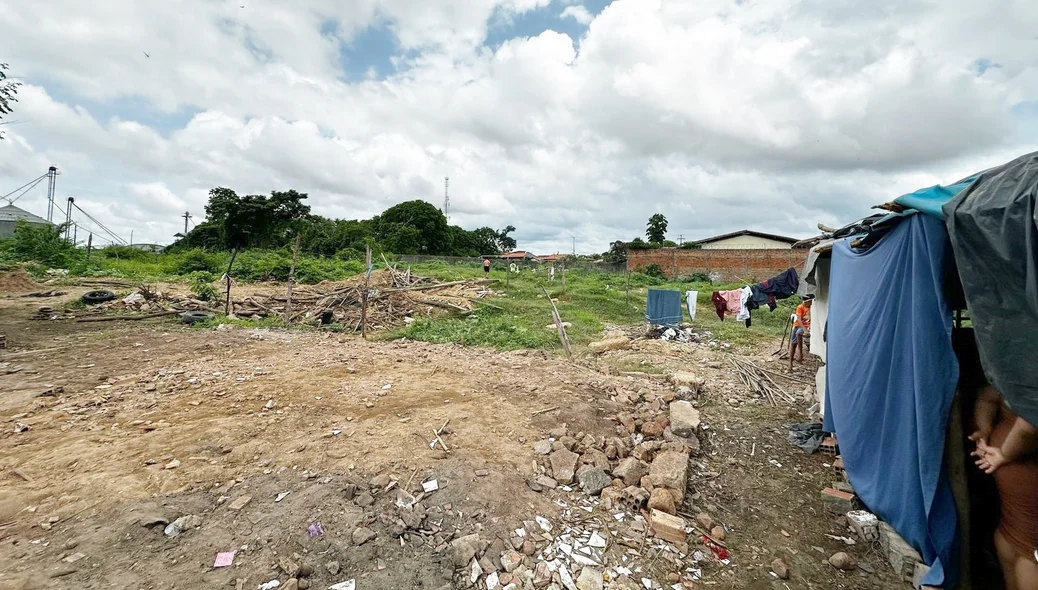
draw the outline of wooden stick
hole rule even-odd
[[[386,289],[382,291],[386,293],[393,292],[409,291],[430,290],[465,284],[477,285],[488,284],[498,282],[498,279],[469,279],[429,285],[422,285],[407,287]]]
[[[447,446],[440,437],[438,433],[434,430],[434,440],[439,442],[441,446],[445,452],[450,452],[448,447]]]
[[[363,291],[361,295],[362,299],[361,330],[362,338],[367,339],[367,313],[369,286],[370,276],[372,271],[371,258],[371,251],[370,246],[366,246],[366,271]]]
[[[553,320],[554,320],[561,343],[566,353],[567,357],[572,358],[572,353],[567,335],[558,311],[550,295],[542,285],[542,290],[547,298],[552,307]]]
[[[547,408],[533,412],[531,415],[534,416],[549,412],[556,410],[560,409],[559,408],[558,406],[554,406]]]
[[[125,315],[119,316],[109,316],[80,318],[75,322],[83,323],[116,321],[120,320],[133,321],[148,319],[184,313],[180,310],[170,310],[166,311],[136,316],[129,316]]]
[[[232,252],[232,256],[230,260],[226,274],[226,292],[225,315],[230,315],[231,306],[231,302],[230,298],[231,294],[231,270],[237,254],[238,250],[237,248]]]
[[[294,245],[292,261],[288,278],[288,282],[286,300],[286,305],[285,318],[286,324],[291,316],[292,304],[292,294],[295,275],[295,270],[302,236],[297,234]]]

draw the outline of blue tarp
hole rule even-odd
[[[922,583],[951,588],[958,577],[956,515],[953,495],[942,466],[948,418],[958,376],[958,365],[951,343],[952,316],[943,293],[943,266],[948,236],[942,221],[926,215],[907,216],[870,250],[855,252],[846,239],[833,245],[827,332],[827,376],[825,430],[836,433],[848,476],[860,499],[920,552],[931,569]]]
[[[918,190],[914,192],[896,198],[894,202],[907,208],[916,210],[939,219],[943,219],[942,206],[969,186],[977,176],[975,175],[949,186],[935,186]]]
[[[680,291],[649,289],[647,297],[646,318],[651,325],[664,325],[679,324],[683,321],[682,300],[682,295]]]

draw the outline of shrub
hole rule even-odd
[[[20,220],[16,225],[9,249],[8,255],[19,261],[30,262],[36,262],[51,268],[67,268],[77,259],[83,255],[76,247],[63,238],[64,226],[28,224]]]
[[[102,256],[109,259],[140,260],[151,259],[156,255],[151,252],[130,246],[116,245],[111,245],[96,251]]]
[[[200,249],[193,249],[187,251],[173,259],[169,269],[173,274],[186,275],[195,272],[201,271],[213,273],[218,273],[222,272],[221,267],[222,257],[216,254],[208,253]]]
[[[642,269],[643,273],[651,277],[659,278],[660,279],[664,279],[666,276],[662,268],[657,263],[653,263],[648,265]]]
[[[202,301],[213,301],[218,298],[218,294],[212,283],[216,278],[212,273],[205,271],[196,271],[189,274],[186,278],[192,292],[196,298]]]

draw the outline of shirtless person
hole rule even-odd
[[[994,477],[999,494],[1002,518],[994,537],[995,547],[1003,569],[1007,590],[1038,590],[1038,429],[1016,415],[993,386],[987,385],[981,392],[976,402],[974,416],[977,429],[970,437],[978,446],[972,454],[977,458],[976,463],[981,470]]]

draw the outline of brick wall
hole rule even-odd
[[[708,274],[712,280],[722,282],[755,282],[767,279],[791,267],[795,267],[799,273],[809,252],[807,248],[788,250],[717,249],[711,250],[689,250],[674,248],[663,248],[652,250],[628,250],[627,269],[631,271],[641,270],[651,264],[658,264],[668,278],[682,277],[697,273]]]

